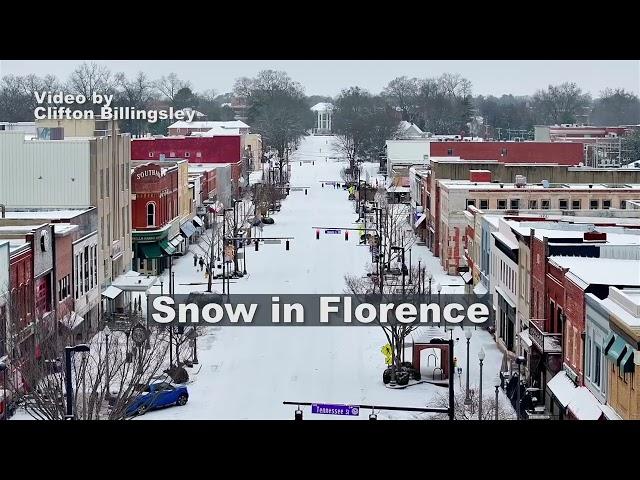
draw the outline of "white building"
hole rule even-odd
[[[399,176],[408,176],[408,167],[415,165],[421,165],[426,168],[430,166],[430,140],[426,139],[414,139],[388,140],[386,142],[387,170],[387,176],[391,178]]]
[[[321,102],[310,108],[316,115],[316,125],[314,129],[313,133],[321,135],[330,134],[332,129],[332,118],[333,106],[331,103]]]
[[[517,349],[516,340],[520,331],[517,314],[518,294],[519,285],[518,278],[518,262],[519,244],[509,225],[504,219],[500,219],[498,225],[498,231],[492,233],[491,250],[491,273],[493,289],[493,303],[496,316],[496,339],[499,345],[507,351],[515,353]]]
[[[407,121],[401,121],[398,126],[398,129],[396,135],[396,139],[404,139],[419,138],[425,135],[423,131],[416,125]]]
[[[16,132],[0,132],[0,203],[12,209],[30,210],[45,207],[50,210],[84,208],[91,206],[97,207],[99,240],[100,244],[100,282],[103,287],[108,286],[114,278],[130,269],[132,257],[130,183],[131,154],[129,134],[93,138],[81,137],[68,137],[63,140],[25,140],[24,134]]]
[[[37,132],[36,123],[34,122],[0,122],[0,131],[5,131],[20,132],[26,135],[31,135],[35,136]]]

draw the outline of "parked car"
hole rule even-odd
[[[164,381],[149,384],[142,393],[135,398],[127,408],[126,412],[126,416],[130,416],[141,415],[150,410],[176,405],[183,406],[187,403],[189,396],[187,387],[183,385],[174,385],[168,382]]]

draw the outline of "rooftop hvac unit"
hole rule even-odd
[[[516,186],[521,187],[526,186],[527,182],[526,177],[522,175],[516,175],[515,178],[515,182]]]
[[[162,161],[164,161],[166,157],[165,154],[160,154],[159,156],[159,160]]]
[[[550,182],[549,184],[549,180],[542,180],[542,184],[543,188],[549,188]]]

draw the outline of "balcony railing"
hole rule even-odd
[[[562,354],[562,333],[549,333],[545,332],[545,319],[531,319],[529,322],[530,326],[529,331],[529,336],[534,344],[542,353],[557,354]]]

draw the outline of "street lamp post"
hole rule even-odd
[[[483,362],[485,358],[485,352],[482,346],[478,354],[479,364],[480,369],[479,388],[479,393],[478,391],[479,399],[479,405],[478,410],[479,420],[482,420],[482,405],[483,397],[482,393],[483,385],[482,379],[483,380],[482,373],[483,375]]]
[[[2,399],[3,407],[2,415],[3,413],[2,420],[4,421],[8,420],[8,406],[7,383],[6,378],[8,367],[4,362],[0,362],[0,373],[3,377],[3,395]]]
[[[517,392],[516,408],[517,420],[521,419],[520,399],[521,381],[521,367],[526,361],[523,355],[516,358],[516,362],[518,366],[518,371]]]
[[[105,384],[106,394],[107,400],[110,396],[110,389],[109,366],[109,336],[111,335],[111,331],[108,325],[104,327],[103,332],[105,336]]]
[[[71,373],[71,366],[72,354],[76,352],[89,352],[90,349],[88,345],[84,344],[80,344],[72,347],[67,345],[65,348],[65,373],[66,407],[66,412],[65,419],[70,420],[74,420],[75,418],[73,410],[73,391]]]
[[[472,336],[472,330],[466,328],[465,335],[467,343],[466,356],[467,354],[466,371],[466,394],[464,404],[467,406],[471,405],[472,401],[470,395],[470,384],[469,380],[470,360],[470,340]]]
[[[498,411],[499,389],[500,385],[495,385],[495,420],[498,420]]]

